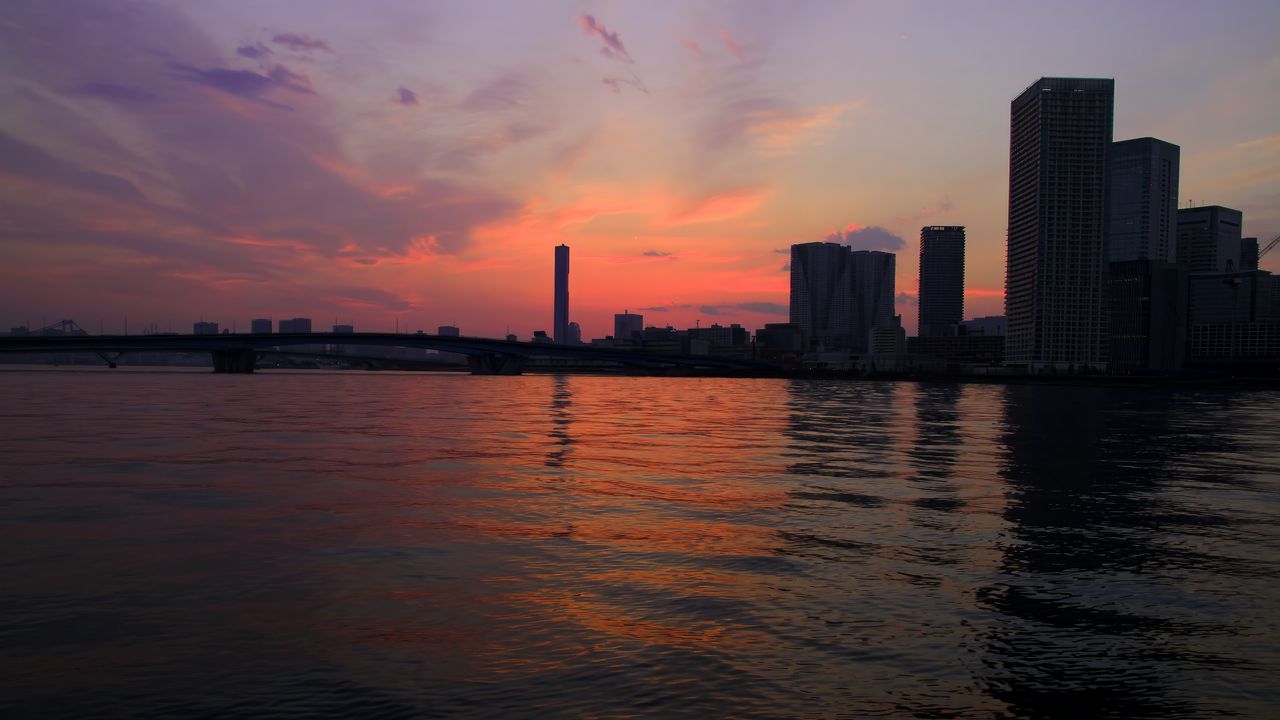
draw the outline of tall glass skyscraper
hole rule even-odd
[[[922,337],[957,336],[959,324],[963,320],[964,304],[965,230],[964,226],[926,226],[921,229],[919,289],[919,308],[918,335]]]
[[[553,341],[557,343],[566,343],[568,339],[569,309],[569,246],[562,244],[555,247],[554,309],[553,314]]]
[[[1010,181],[1006,291],[1007,329],[1005,351],[1005,364],[1036,369],[1079,367],[1101,368],[1106,366],[1103,294],[1107,255],[1106,240],[1108,217],[1108,165],[1112,136],[1114,81],[1110,79],[1040,78],[1011,103]]]

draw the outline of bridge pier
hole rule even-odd
[[[524,366],[525,358],[515,355],[500,353],[487,353],[475,355],[467,355],[467,361],[472,375],[520,375]]]
[[[256,350],[251,349],[228,349],[224,350],[212,350],[211,352],[215,373],[229,373],[248,374],[254,372],[257,356]]]

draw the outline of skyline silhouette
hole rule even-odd
[[[1002,315],[1009,100],[1033,77],[1050,74],[1116,78],[1115,138],[1154,136],[1181,145],[1183,201],[1242,209],[1246,236],[1273,237],[1280,228],[1277,206],[1276,54],[1266,33],[1280,18],[1272,4],[1243,2],[1200,8],[1134,3],[1087,12],[1044,7],[878,8],[807,4],[784,16],[769,4],[744,3],[722,8],[509,6],[494,23],[463,6],[415,7],[386,2],[361,23],[336,8],[316,7],[305,17],[281,9],[228,1],[205,6],[14,3],[5,8],[0,55],[9,69],[0,141],[9,164],[0,178],[0,200],[7,218],[0,240],[11,260],[0,272],[0,327],[14,327],[42,316],[76,318],[85,324],[182,324],[213,309],[232,317],[333,317],[370,330],[455,324],[497,338],[507,328],[548,328],[549,246],[574,246],[574,317],[586,338],[607,335],[613,314],[628,306],[656,325],[736,322],[754,328],[785,319],[787,246],[831,237],[898,254],[896,312],[914,333],[919,228],[929,224],[967,227],[966,316]],[[1018,27],[1036,27],[1036,43],[1021,42]]]

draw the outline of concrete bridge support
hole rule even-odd
[[[525,360],[522,356],[499,353],[486,353],[475,355],[467,355],[467,361],[472,375],[521,375]]]
[[[230,349],[226,350],[215,350],[211,351],[215,373],[232,373],[246,374],[254,372],[257,356],[256,350],[251,349]]]

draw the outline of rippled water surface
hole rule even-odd
[[[814,381],[527,376],[485,377],[363,373],[261,373],[252,376],[122,371],[0,371],[0,716],[10,718],[192,716],[945,717],[1272,717],[1279,701],[1280,393]]]

